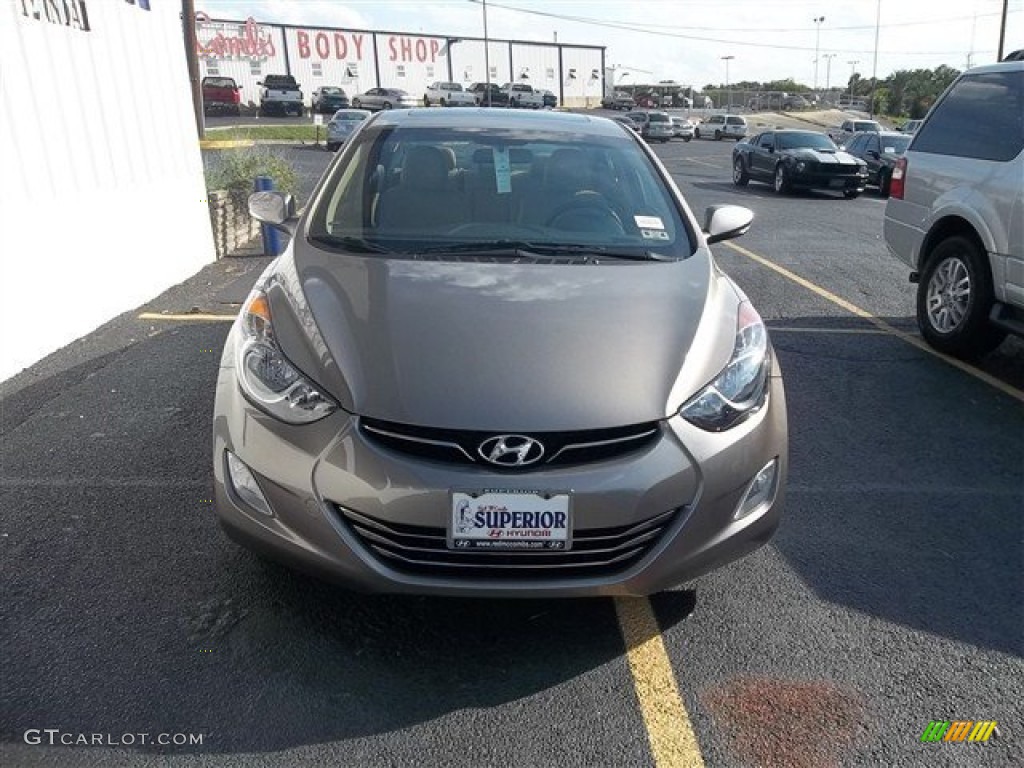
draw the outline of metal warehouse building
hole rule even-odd
[[[489,65],[490,81],[502,85],[513,80],[529,84],[536,89],[553,91],[561,105],[576,107],[598,106],[603,92],[605,48],[557,43],[488,39],[486,59],[484,38],[268,24],[259,24],[251,18],[245,22],[220,20],[197,21],[198,52],[203,76],[231,76],[241,86],[243,103],[258,104],[259,81],[267,74],[292,74],[301,86],[307,107],[312,91],[322,85],[339,85],[351,95],[375,87],[401,88],[419,99],[430,83],[439,80],[460,82],[464,85],[487,80],[485,60]]]

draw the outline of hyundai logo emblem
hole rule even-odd
[[[487,439],[480,444],[478,452],[481,457],[492,464],[503,467],[520,467],[533,464],[540,460],[544,454],[543,445],[535,439],[521,435],[499,435]]]

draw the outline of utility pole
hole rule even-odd
[[[835,53],[823,54],[823,56],[826,60],[826,92],[830,92],[830,72],[831,60],[837,55]]]
[[[877,0],[876,13],[875,41],[873,58],[872,81],[869,99],[869,116],[874,118],[875,92],[877,85],[877,68],[880,22],[881,0]]]
[[[997,57],[997,61],[1002,61],[1003,57],[1006,27],[1007,23],[1008,5],[1008,0],[1003,0],[999,41]]]
[[[727,115],[731,110],[731,90],[729,78],[729,62],[735,58],[734,54],[720,57],[726,64],[726,85],[728,102],[726,110]]]
[[[205,139],[205,123],[199,67],[197,55],[197,41],[195,25],[196,20],[194,4],[194,0],[182,0],[182,22],[185,50],[195,117],[199,139]]]
[[[492,102],[489,60],[489,44],[487,14],[487,4],[486,0],[482,0],[483,14],[483,24],[485,51],[485,79],[487,99],[487,106],[492,107]]]
[[[816,28],[815,60],[814,89],[816,94],[818,90],[818,72],[819,52],[820,30],[820,26],[826,18],[823,16],[813,18]]]
[[[846,63],[851,64],[850,91],[850,100],[852,104],[854,95],[854,82],[855,68],[858,63],[860,63],[859,60],[851,60]]]

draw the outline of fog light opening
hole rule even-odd
[[[232,489],[239,498],[248,505],[264,515],[273,516],[269,503],[261,490],[255,477],[249,469],[239,458],[229,451],[226,451],[228,474]]]
[[[774,458],[764,467],[758,473],[751,482],[745,495],[734,515],[734,520],[740,520],[750,515],[756,511],[762,511],[769,506],[774,499],[777,485],[778,467],[778,459]]]

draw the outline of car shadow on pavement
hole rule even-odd
[[[395,732],[452,716],[511,704],[513,730],[530,732],[530,741],[568,759],[573,749],[605,749],[609,745],[589,737],[587,747],[549,724],[553,716],[581,727],[600,709],[629,713],[634,695],[614,606],[610,600],[481,600],[359,595],[263,561],[232,544],[220,530],[212,508],[211,429],[214,389],[227,324],[197,321],[175,325],[83,367],[55,374],[21,391],[23,399],[46,393],[42,404],[5,435],[0,503],[4,558],[0,624],[5,664],[0,742],[22,750],[25,729],[55,727],[71,733],[182,732],[207,734],[201,747],[134,746],[139,753],[261,753],[339,741],[367,751],[376,746],[360,737]],[[658,618],[667,629],[693,610],[693,594],[684,590],[657,598]],[[615,735],[623,749],[646,749],[646,735],[637,722],[630,736]],[[625,752],[609,759],[620,765],[631,761]],[[370,764],[372,759],[353,756],[351,764]]]
[[[1024,650],[1024,603],[1021,599],[1020,566],[1024,559],[1019,512],[1024,506],[1024,464],[1021,460],[1020,437],[1024,432],[1024,415],[1016,399],[893,336],[875,333],[830,333],[819,317],[786,320],[786,327],[817,327],[825,333],[771,332],[785,377],[790,424],[790,469],[785,518],[773,544],[798,574],[822,599],[919,630],[985,648],[1020,655]],[[869,330],[871,326],[850,318],[845,327]],[[893,326],[906,319],[885,319]]]

